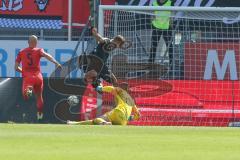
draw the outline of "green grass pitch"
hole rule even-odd
[[[80,159],[89,160],[163,160],[236,160],[240,159],[240,128],[185,127],[147,127],[125,126],[79,126],[57,125],[41,124],[43,125],[33,124],[0,124],[0,160],[82,160]]]

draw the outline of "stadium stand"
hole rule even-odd
[[[17,28],[34,29],[61,29],[63,26],[62,21],[60,20],[41,19],[18,19],[4,18],[0,18],[0,27],[5,28]]]

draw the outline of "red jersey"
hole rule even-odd
[[[16,59],[16,62],[21,63],[22,63],[22,76],[24,77],[28,76],[41,74],[40,65],[40,60],[43,55],[44,51],[42,48],[29,48],[29,47],[20,51]]]

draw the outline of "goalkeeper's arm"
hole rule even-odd
[[[101,92],[105,92],[110,93],[114,95],[116,95],[117,91],[115,87],[111,86],[104,86],[104,87],[100,85],[96,87],[96,91]]]

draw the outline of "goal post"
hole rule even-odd
[[[130,123],[137,125],[182,125],[205,126],[227,126],[231,123],[240,121],[240,84],[239,80],[240,66],[240,8],[236,7],[172,7],[138,6],[100,5],[99,9],[98,30],[101,35],[111,38],[117,35],[123,35],[126,39],[132,43],[132,47],[126,50],[118,49],[112,52],[107,65],[120,81],[128,82],[130,91],[141,111],[142,117],[139,121]],[[161,19],[166,20],[166,15],[169,20],[169,28],[160,29],[154,28],[152,21]],[[102,101],[102,108],[111,108],[112,103],[110,98],[103,94]]]

